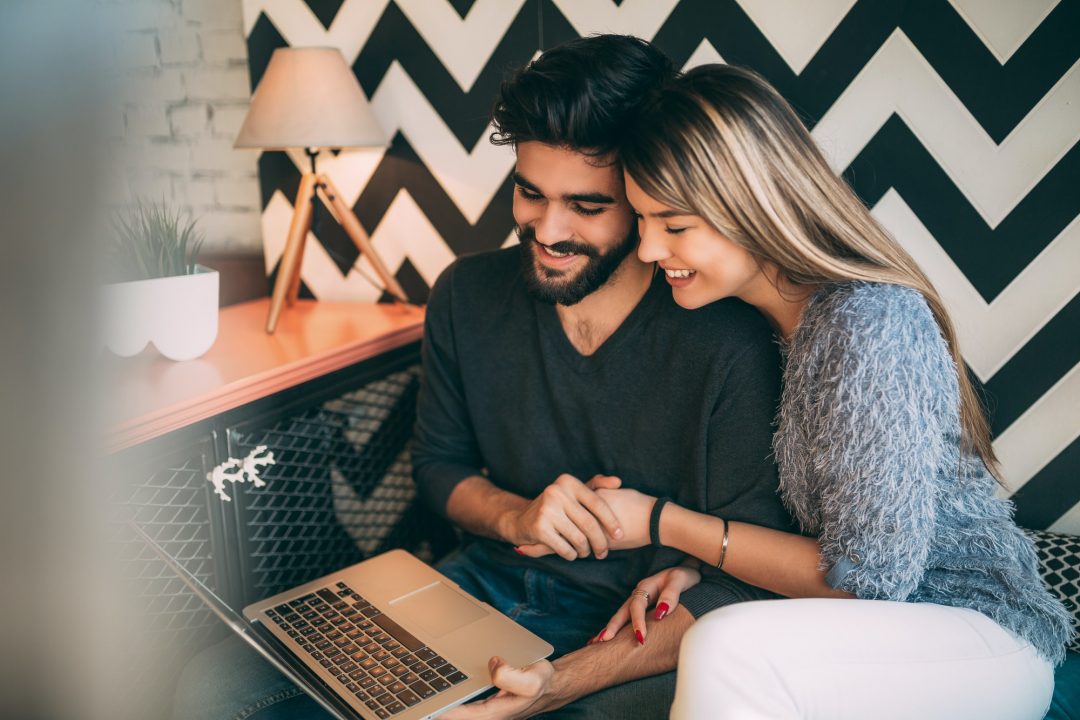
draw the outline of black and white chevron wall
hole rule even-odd
[[[803,113],[834,167],[845,174],[876,215],[924,266],[951,308],[970,369],[983,385],[991,408],[996,446],[1022,525],[1080,533],[1080,0],[243,0],[253,89],[276,48],[284,45],[339,47],[356,74],[393,143],[384,151],[345,152],[319,161],[354,207],[378,249],[414,300],[424,301],[429,284],[455,256],[512,243],[512,152],[488,144],[487,113],[503,73],[544,49],[576,36],[611,31],[652,39],[682,67],[723,60],[759,70]],[[374,276],[340,228],[322,211],[315,242],[307,242],[302,274],[304,295],[328,299],[374,300],[380,295],[363,275]],[[271,278],[281,256],[304,156],[268,151],[259,157],[265,261]]]

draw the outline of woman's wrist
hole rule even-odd
[[[717,559],[717,552],[727,524],[726,520],[713,516],[689,510],[671,502],[663,507],[659,520],[659,533],[664,546],[678,550],[709,564],[715,566]]]
[[[658,534],[663,546],[677,549],[681,549],[680,515],[686,511],[674,502],[667,502],[660,511],[658,519]]]

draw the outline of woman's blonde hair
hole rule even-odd
[[[800,285],[857,281],[888,283],[909,287],[921,293],[932,311],[958,370],[961,430],[964,446],[978,454],[995,477],[1000,477],[983,406],[965,370],[953,326],[938,292],[908,253],[880,226],[846,182],[831,170],[803,123],[782,96],[755,72],[728,65],[706,65],[693,69],[664,88],[640,117],[637,130],[620,153],[625,168],[646,194],[674,209],[700,216],[717,230],[752,254],[760,262],[772,263],[788,281]]]

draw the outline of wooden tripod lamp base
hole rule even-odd
[[[340,194],[326,175],[313,172],[303,174],[297,195],[297,200],[273,291],[266,330],[269,335],[274,333],[284,305],[293,305],[298,297],[300,285],[300,272],[305,242],[311,229],[313,208],[316,194],[349,236],[362,255],[366,255],[384,287],[390,294],[401,300],[406,300],[406,294],[373,247],[368,235],[352,210],[342,199]]]

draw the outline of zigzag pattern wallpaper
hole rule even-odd
[[[457,255],[496,248],[512,241],[512,152],[488,144],[487,113],[503,73],[544,49],[576,36],[613,30],[653,40],[682,67],[720,60],[752,67],[769,79],[803,114],[836,170],[844,173],[877,217],[923,265],[951,308],[971,372],[983,384],[991,409],[995,443],[1022,526],[1080,533],[1080,61],[1080,0],[818,0],[814,2],[762,0],[243,0],[253,89],[275,49],[284,46],[337,46],[348,60],[392,141],[385,151],[344,152],[319,161],[350,203],[411,298],[422,302],[438,273]],[[303,294],[326,299],[374,300],[380,295],[363,275],[375,276],[325,210],[303,259]],[[282,252],[304,156],[265,151],[259,161],[266,270],[272,279]]]

